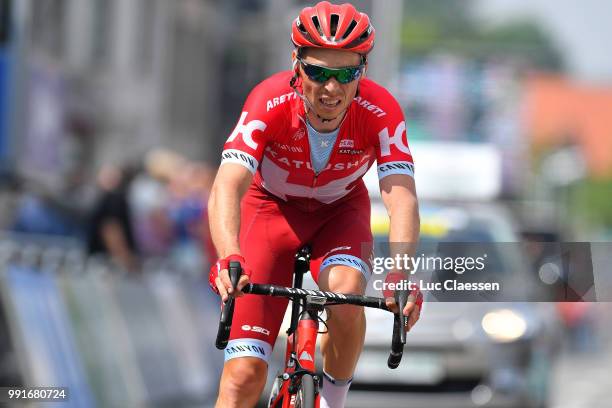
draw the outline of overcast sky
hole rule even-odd
[[[564,55],[572,75],[580,79],[607,83],[612,84],[612,0],[476,0],[476,15],[480,17],[485,21],[498,22],[518,17],[533,16],[552,36],[558,48]]]

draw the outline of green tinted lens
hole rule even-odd
[[[312,80],[323,83],[327,81],[331,76],[326,68],[315,65],[309,64],[302,62],[303,69],[307,76]]]
[[[309,78],[317,82],[324,83],[328,81],[331,77],[335,77],[339,83],[344,84],[351,82],[356,79],[361,75],[361,66],[341,68],[335,69],[323,67],[301,61],[304,71]]]
[[[338,81],[342,84],[344,84],[348,83],[352,81],[358,77],[358,72],[360,72],[360,68],[350,67],[352,68],[345,68],[336,70],[336,74],[335,76]]]

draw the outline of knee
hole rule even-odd
[[[239,399],[243,399],[248,396],[259,395],[263,389],[265,385],[267,377],[267,364],[259,358],[246,357],[244,358],[238,358],[230,360],[225,364],[221,381],[220,392],[226,396]]]
[[[327,308],[327,322],[337,328],[344,330],[351,330],[356,327],[361,327],[365,317],[364,308],[360,306],[348,305],[335,305]]]
[[[332,266],[322,271],[320,275],[319,286],[324,290],[341,293],[350,294],[361,294],[365,293],[366,282],[361,272],[356,269],[342,265]]]
[[[340,293],[351,294],[363,294],[365,291],[365,280],[360,272],[356,269],[344,266],[334,266],[323,271],[321,277],[319,284],[324,290]],[[361,327],[365,317],[363,307],[351,305],[336,305],[328,308],[328,322],[333,326],[343,330],[351,330],[355,327]]]

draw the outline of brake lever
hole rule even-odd
[[[406,330],[404,329],[408,321],[408,317],[404,315],[403,311],[407,303],[408,299],[408,292],[404,290],[398,291],[395,296],[398,306],[399,310],[398,314],[400,319],[401,326],[400,335],[400,341],[403,347],[406,343]]]
[[[407,304],[408,294],[406,291],[396,291],[394,297],[399,310],[398,313],[394,313],[394,323],[391,350],[388,360],[388,367],[394,369],[398,367],[402,359],[404,346],[406,342],[406,333],[404,328],[407,322],[407,317],[403,315],[403,310]]]
[[[218,349],[224,349],[227,345],[230,334],[233,319],[233,315],[235,303],[235,298],[230,295],[227,301],[222,304],[217,336],[215,344]],[[240,262],[234,261],[230,261],[229,266],[229,275],[232,286],[235,290],[242,273]]]

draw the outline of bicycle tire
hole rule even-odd
[[[315,401],[316,397],[315,392],[314,380],[312,376],[308,374],[304,374],[301,379],[301,383],[298,389],[296,396],[295,404],[295,408],[315,408]]]

